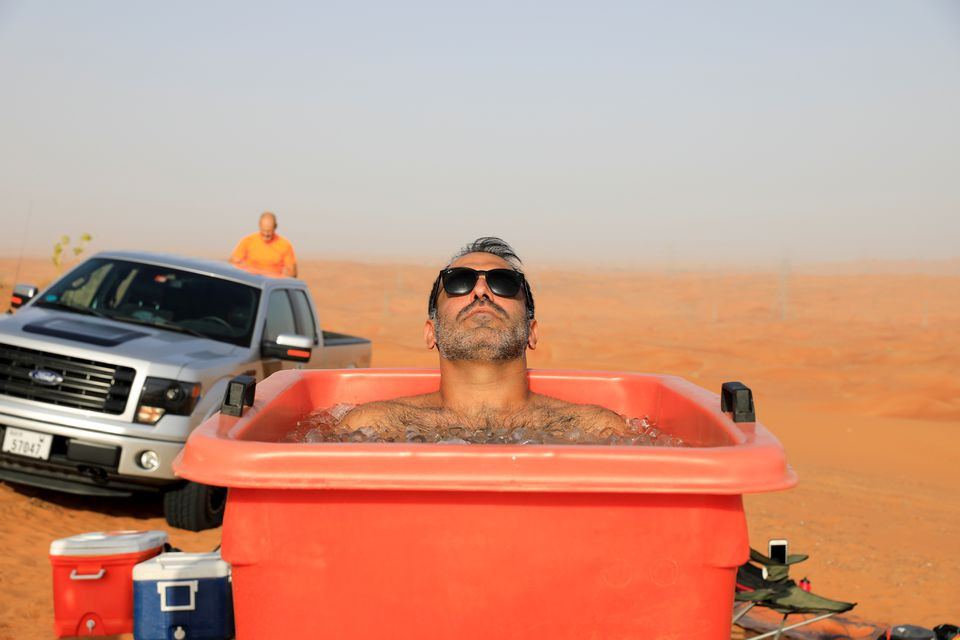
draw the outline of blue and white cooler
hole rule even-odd
[[[134,610],[134,636],[136,640],[224,640],[235,637],[230,564],[221,559],[220,552],[202,553],[171,552],[161,554],[133,567]]]

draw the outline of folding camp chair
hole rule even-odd
[[[769,608],[783,615],[777,629],[754,637],[750,640],[772,637],[778,640],[785,631],[813,623],[852,609],[857,604],[827,599],[800,588],[789,576],[789,566],[806,560],[808,556],[804,554],[790,554],[784,563],[780,563],[751,548],[750,560],[737,570],[735,601],[742,604],[734,609],[734,624],[755,606]],[[788,625],[786,620],[790,614],[818,614],[813,617]]]

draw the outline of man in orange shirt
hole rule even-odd
[[[248,235],[241,240],[233,251],[230,258],[231,263],[249,272],[278,277],[297,277],[297,266],[292,244],[285,238],[276,233],[277,223],[275,213],[265,211],[259,218],[259,232]]]

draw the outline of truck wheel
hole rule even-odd
[[[171,526],[191,531],[198,531],[218,527],[222,524],[227,492],[225,488],[205,485],[193,482],[188,482],[179,488],[167,491],[164,496],[164,512],[167,521]]]

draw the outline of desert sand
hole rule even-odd
[[[811,554],[809,560],[793,569],[794,578],[809,577],[817,594],[858,603],[851,615],[875,623],[933,625],[960,621],[960,492],[956,489],[960,458],[960,262],[838,265],[786,270],[708,269],[592,270],[530,266],[542,346],[528,356],[530,367],[672,373],[718,393],[723,381],[740,380],[754,390],[758,419],[781,440],[801,481],[794,490],[744,497],[752,546],[763,549],[768,538],[789,538],[792,551]],[[219,530],[193,533],[167,528],[159,500],[104,500],[70,496],[0,483],[0,638],[51,638],[53,613],[48,548],[52,539],[89,531],[140,528],[168,529],[172,544],[189,551],[211,550],[219,543]],[[306,260],[300,274],[310,285],[325,328],[366,336],[373,340],[373,367],[435,366],[437,356],[422,345],[421,332],[429,288],[437,267]],[[25,259],[15,280],[43,285],[57,274],[49,261]],[[0,293],[4,309],[19,260],[0,258]]]

